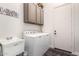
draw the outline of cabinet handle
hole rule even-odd
[[[17,43],[13,45],[15,46],[19,45],[17,44]]]

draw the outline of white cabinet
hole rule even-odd
[[[55,43],[55,47],[61,49],[69,51],[72,51],[72,35],[71,37],[72,33],[71,30],[72,32],[71,27],[71,4],[67,5],[64,6],[60,7],[59,7],[55,9],[55,26],[56,34]]]

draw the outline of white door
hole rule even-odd
[[[74,30],[75,34],[75,39],[74,44],[75,42],[75,49],[74,47],[75,52],[79,54],[79,3],[75,3],[77,4],[73,4],[73,23],[75,26],[74,25],[75,32]]]
[[[56,34],[55,38],[56,36],[55,41],[55,47],[61,49],[69,51],[72,51],[72,42],[71,38],[72,40],[71,36],[72,32],[71,34],[71,5],[64,5],[66,6],[62,6],[55,9],[55,26]]]

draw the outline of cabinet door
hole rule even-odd
[[[71,5],[65,5],[67,6],[62,6],[55,9],[55,26],[56,34],[55,38],[56,36],[55,43],[55,47],[58,48],[69,51],[72,51],[72,46],[71,33]]]
[[[34,23],[36,23],[36,5],[32,3],[29,3],[28,6],[28,18],[29,22]]]

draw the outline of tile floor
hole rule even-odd
[[[56,48],[53,49],[52,48],[48,49],[48,51],[42,56],[77,56],[68,51],[63,50]]]

